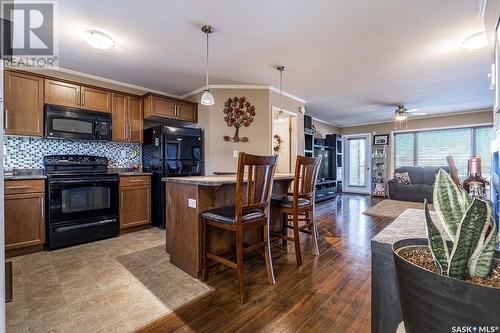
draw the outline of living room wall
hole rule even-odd
[[[394,132],[412,130],[420,130],[438,128],[447,128],[491,124],[493,121],[493,115],[491,110],[480,110],[473,112],[450,114],[442,116],[431,117],[411,119],[408,120],[408,128],[400,130],[395,130],[395,125],[393,121],[389,122],[378,123],[356,126],[344,127],[340,128],[340,134],[347,135],[367,133],[376,134],[390,134]],[[391,164],[387,171],[387,177],[391,179],[393,170],[391,153],[392,149],[392,138],[390,138],[388,153],[388,162]]]

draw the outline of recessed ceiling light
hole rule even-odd
[[[472,50],[479,49],[487,46],[488,45],[488,41],[487,36],[485,31],[481,31],[473,34],[467,37],[462,44],[464,48]]]
[[[87,30],[84,35],[84,39],[93,47],[99,49],[109,49],[115,46],[115,44],[113,40],[106,34],[100,31],[96,30]]]

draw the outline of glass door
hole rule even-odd
[[[344,173],[344,192],[365,193],[370,193],[370,167],[371,163],[370,158],[370,134],[360,135],[344,137],[344,150],[345,154]]]

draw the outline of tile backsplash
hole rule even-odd
[[[141,164],[141,144],[134,144],[110,142],[76,140],[50,139],[34,137],[8,136],[4,136],[4,168],[9,169],[15,168],[22,169],[30,169],[43,168],[43,157],[46,155],[69,154],[90,155],[103,156],[108,158],[112,166],[120,168],[127,168],[134,164]]]

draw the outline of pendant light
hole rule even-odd
[[[281,65],[282,66],[278,66],[277,69],[278,70],[280,75],[279,79],[280,91],[280,109],[276,117],[277,122],[283,122],[286,120],[286,116],[284,112],[283,111],[282,99],[283,97],[283,71],[285,71],[285,66]]]
[[[204,105],[213,105],[215,102],[214,98],[209,88],[209,83],[208,79],[209,73],[208,74],[209,58],[209,34],[211,34],[214,30],[212,26],[208,25],[203,25],[202,30],[206,35],[206,88],[203,93],[201,97],[201,104]]]
[[[408,118],[408,114],[407,110],[404,106],[400,105],[395,111],[395,129],[402,129],[404,125],[404,128],[407,128]]]

